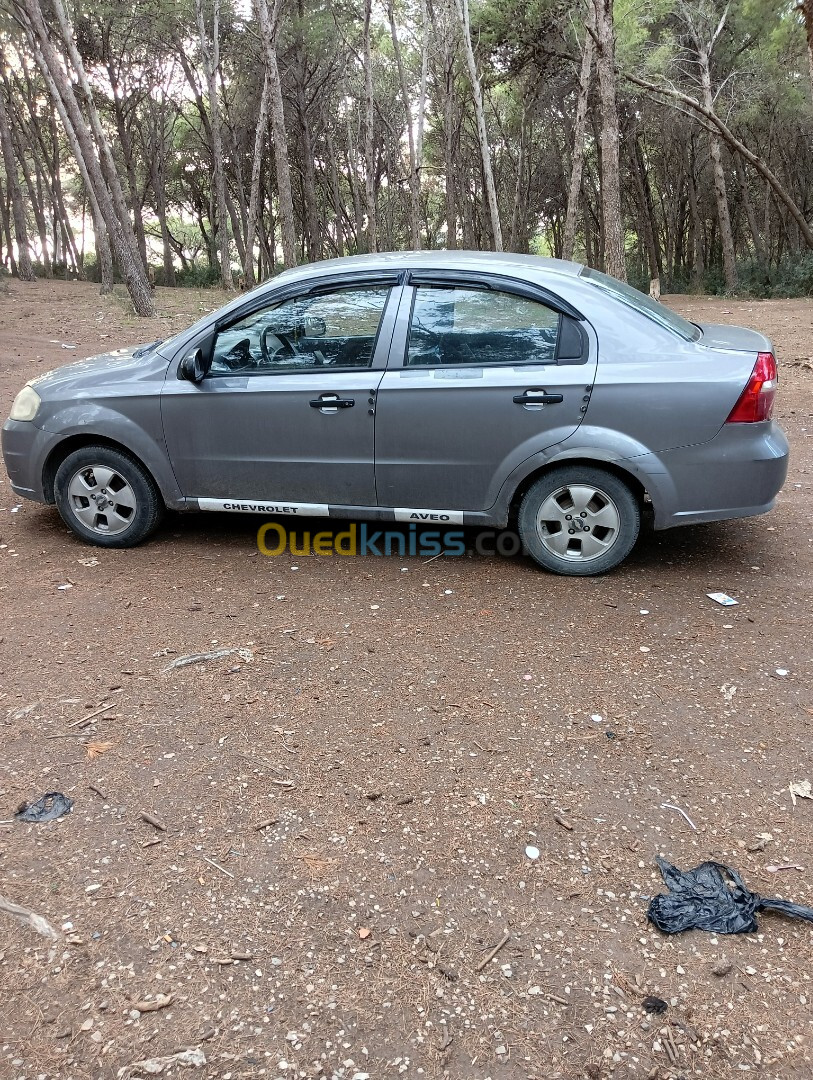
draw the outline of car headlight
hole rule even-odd
[[[10,419],[16,421],[32,421],[36,415],[42,400],[39,395],[30,385],[25,385],[17,395],[13,403],[10,414]]]

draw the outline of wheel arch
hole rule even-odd
[[[574,466],[583,466],[610,474],[626,484],[642,508],[650,501],[649,493],[642,481],[632,472],[615,462],[586,456],[577,456],[557,459],[540,465],[523,478],[514,490],[509,503],[509,521],[516,522],[520,505],[526,493],[541,477],[559,469]]]
[[[51,451],[43,465],[42,482],[43,493],[47,502],[53,505],[55,501],[54,485],[57,472],[62,464],[70,454],[85,447],[94,446],[103,446],[117,451],[131,458],[141,466],[150,477],[160,493],[161,487],[156,477],[147,463],[127,446],[109,437],[95,434],[76,434],[67,437],[59,442]]]

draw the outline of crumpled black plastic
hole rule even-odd
[[[44,795],[37,801],[21,808],[15,815],[18,820],[26,822],[42,823],[54,820],[68,813],[73,805],[73,801],[60,792],[51,792]]]
[[[713,861],[705,862],[690,871],[682,872],[660,856],[656,860],[669,892],[655,896],[650,901],[647,912],[648,919],[664,933],[676,933],[691,929],[726,934],[757,932],[756,912],[768,910],[813,922],[813,908],[798,905],[786,900],[762,897],[750,891],[734,869]]]

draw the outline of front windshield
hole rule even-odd
[[[611,294],[623,303],[675,333],[685,340],[690,341],[698,340],[701,333],[699,328],[656,300],[623,282],[610,276],[590,268],[584,267],[579,275],[596,286]]]

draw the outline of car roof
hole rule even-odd
[[[352,256],[309,263],[289,269],[274,277],[273,282],[294,281],[300,277],[349,271],[373,272],[377,270],[415,269],[478,270],[493,273],[504,271],[541,271],[572,276],[578,275],[583,267],[580,263],[539,256],[507,252],[456,250],[431,250],[423,251],[390,252]]]

